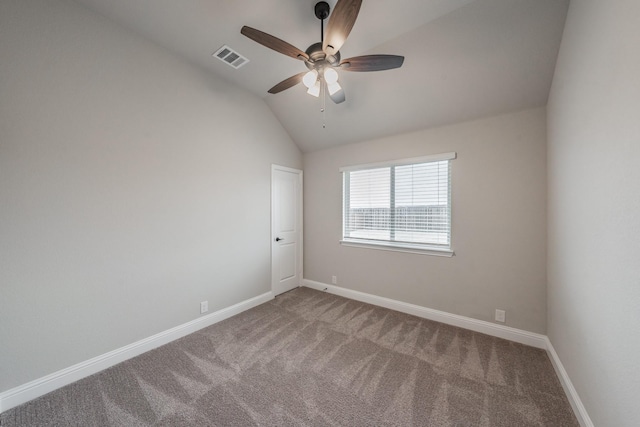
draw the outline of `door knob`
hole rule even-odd
[[[275,241],[277,242],[285,239],[277,237],[276,237]]]

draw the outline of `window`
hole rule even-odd
[[[440,155],[375,164],[354,166],[340,169],[343,174],[343,233],[342,244],[449,256],[453,255],[451,248],[451,206],[450,161],[456,157],[456,153],[448,153]]]

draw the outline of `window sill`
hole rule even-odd
[[[370,249],[392,251],[410,253],[443,257],[451,257],[455,255],[454,251],[451,249],[415,245],[403,244],[396,244],[388,242],[367,242],[352,240],[341,240],[340,244],[344,246],[366,248]]]

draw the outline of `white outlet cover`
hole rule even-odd
[[[333,285],[337,284],[337,276],[332,276],[332,284],[335,284]]]
[[[200,304],[200,310],[201,314],[207,312],[208,310],[208,301],[202,301]]]
[[[506,320],[506,314],[505,310],[496,309],[495,312],[495,319],[496,321],[504,323]]]

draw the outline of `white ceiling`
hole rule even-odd
[[[346,93],[347,101],[336,106],[328,98],[324,115],[320,112],[321,101],[305,93],[306,88],[300,85],[275,95],[267,94],[267,90],[280,81],[306,69],[303,63],[264,47],[241,35],[241,26],[247,25],[271,34],[303,50],[320,39],[320,22],[313,14],[314,0],[75,0],[177,53],[186,59],[262,97],[302,151],[312,151],[328,147],[545,105],[547,101],[569,0],[364,0],[357,22],[341,51],[342,58],[373,53],[405,55],[405,62],[401,69],[370,73],[340,72],[340,82]],[[225,43],[249,59],[249,63],[235,70],[211,55]],[[327,0],[332,7],[337,0]]]

